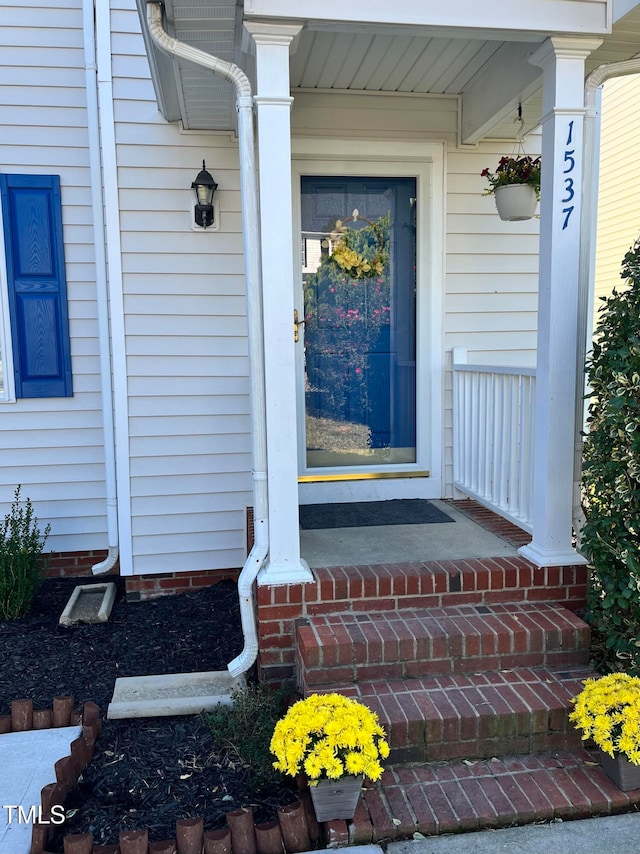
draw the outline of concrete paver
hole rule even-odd
[[[211,711],[221,704],[230,705],[233,691],[243,688],[247,682],[243,676],[233,678],[227,670],[189,673],[128,677],[116,678],[113,698],[108,708],[107,717],[113,719],[198,714],[204,711]]]

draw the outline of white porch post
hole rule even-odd
[[[252,38],[256,48],[257,92],[255,99],[258,121],[258,146],[264,333],[269,517],[269,557],[257,582],[264,584],[290,583],[313,580],[309,568],[301,561],[298,513],[298,482],[295,359],[293,332],[294,285],[290,123],[289,47],[302,26],[246,23],[245,28]]]
[[[538,357],[536,381],[535,456],[532,542],[519,550],[520,554],[538,566],[569,565],[586,562],[572,547],[572,498],[575,412],[579,250],[582,191],[582,165],[585,59],[601,42],[593,39],[551,37],[533,54],[530,61],[543,69],[542,166],[538,322]]]

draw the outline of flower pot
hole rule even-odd
[[[513,184],[497,187],[494,192],[496,204],[500,218],[504,221],[518,221],[527,220],[533,217],[537,206],[537,199],[534,187],[529,184]]]
[[[353,818],[357,805],[363,781],[363,775],[357,776],[350,775],[337,780],[320,780],[317,786],[310,786],[310,793],[318,822],[324,822],[336,819],[349,819]]]
[[[624,754],[617,754],[614,758],[601,751],[600,754],[600,763],[604,771],[607,775],[621,790],[625,792],[636,789],[640,789],[640,766],[631,763]]]

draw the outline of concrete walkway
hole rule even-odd
[[[640,850],[640,813],[581,820],[485,831],[391,843],[387,846],[387,854],[638,854]]]
[[[52,729],[8,733],[0,735],[0,853],[5,854],[30,854],[33,819],[38,817],[38,810],[41,803],[41,788],[56,781],[54,766],[59,759],[69,755],[71,743],[81,735],[82,729],[79,725]]]

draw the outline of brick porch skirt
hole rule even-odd
[[[184,592],[188,592],[226,580],[237,581],[240,572],[238,568],[162,573],[151,575],[139,575],[125,578],[125,589],[128,601],[136,601]],[[43,574],[44,578],[54,578],[75,577],[79,579],[112,576],[119,576],[119,563],[102,576],[93,576],[92,567],[106,559],[107,550],[89,550],[87,551],[51,553],[47,568]]]
[[[92,576],[92,566],[103,561],[109,553],[105,550],[93,550],[69,552],[52,552],[49,559],[47,568],[43,574],[45,578],[56,578],[78,576]],[[118,562],[107,575],[118,575],[119,569]]]

